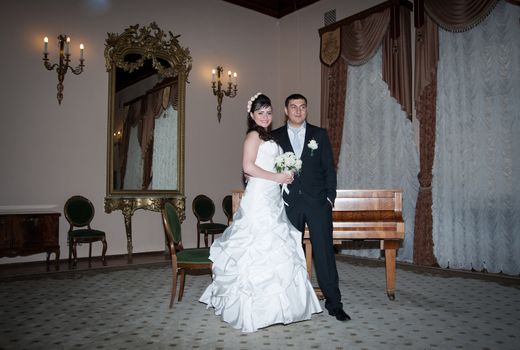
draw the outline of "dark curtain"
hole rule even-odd
[[[141,108],[142,108],[141,100],[137,100],[132,103],[126,106],[125,107],[126,115],[124,116],[123,129],[123,133],[121,141],[120,156],[120,179],[119,186],[120,184],[120,189],[124,189],[124,183],[127,163],[128,157],[128,150],[129,146],[130,132],[131,128],[140,123]]]
[[[439,56],[438,26],[450,31],[464,31],[470,29],[482,21],[492,10],[496,4],[497,0],[414,0],[414,16],[416,32],[415,53],[415,70],[414,93],[416,116],[420,123],[420,168],[419,179],[420,187],[418,195],[415,216],[414,243],[414,264],[433,266],[437,265],[433,250],[432,225],[432,174],[435,146],[436,107],[437,91],[437,67]]]
[[[148,189],[152,180],[152,171],[153,149],[154,141],[155,117],[160,113],[162,105],[162,90],[158,91],[155,91],[146,95],[145,99],[145,108],[143,116],[143,127],[141,135],[141,144],[143,163],[143,174],[142,189]]]
[[[413,259],[415,264],[433,266],[436,262],[433,252],[432,225],[432,190],[431,185],[435,143],[437,77],[438,47],[438,34],[437,27],[430,18],[426,18],[424,25],[416,30],[415,63],[415,100],[416,116],[420,123],[420,142],[419,146],[420,154],[419,190],[416,204],[414,234],[414,248]]]

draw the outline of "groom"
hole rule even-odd
[[[351,320],[349,316],[343,309],[340,291],[338,285],[338,276],[332,238],[332,208],[336,195],[336,176],[331,146],[325,129],[314,126],[306,122],[307,112],[307,100],[302,94],[292,94],[286,98],[285,103],[286,125],[272,131],[272,135],[285,152],[293,151],[303,162],[301,173],[296,176],[293,183],[288,186],[289,194],[284,193],[284,199],[287,204],[286,211],[288,218],[297,229],[304,233],[305,223],[309,227],[314,256],[314,262],[319,286],[323,292],[326,299],[325,306],[330,315],[334,316],[341,321]]]

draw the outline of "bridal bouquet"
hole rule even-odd
[[[292,152],[285,152],[275,158],[275,168],[278,173],[287,172],[292,172],[299,173],[302,167],[302,161],[296,157],[296,155]]]
[[[302,167],[302,161],[296,157],[296,155],[292,152],[285,152],[275,158],[275,169],[277,173],[288,172],[292,172],[299,173]],[[281,191],[289,194],[289,190],[287,184],[283,183]],[[284,200],[284,203],[287,207],[288,205]]]

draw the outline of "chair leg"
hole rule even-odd
[[[176,294],[177,280],[177,270],[178,269],[174,268],[172,270],[172,285],[171,298],[169,308],[172,308],[173,306]]]
[[[92,242],[89,242],[89,250],[88,263],[88,267],[91,268],[91,258],[92,246]]]
[[[73,259],[72,268],[75,269],[77,265],[77,241],[74,239],[71,240],[72,249]]]
[[[72,242],[73,241],[69,240],[68,245],[69,245],[69,249],[68,264],[69,270],[72,266]]]
[[[178,301],[180,302],[182,299],[184,290],[185,280],[185,269],[181,269],[180,272],[180,279],[179,296]]]
[[[197,248],[200,248],[200,234],[201,234],[198,230],[197,232]]]
[[[103,248],[102,251],[102,262],[103,266],[106,266],[107,264],[106,258],[107,244],[105,237],[102,241]]]
[[[204,233],[204,240],[205,246],[207,249],[208,245],[208,233]]]

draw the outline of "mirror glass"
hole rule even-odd
[[[107,195],[137,195],[142,196],[184,194],[184,118],[185,84],[191,65],[189,50],[180,47],[176,36],[169,32],[169,37],[153,23],[140,29],[138,25],[129,27],[121,35],[110,33],[106,43],[105,56],[109,73],[109,107],[107,163]]]

